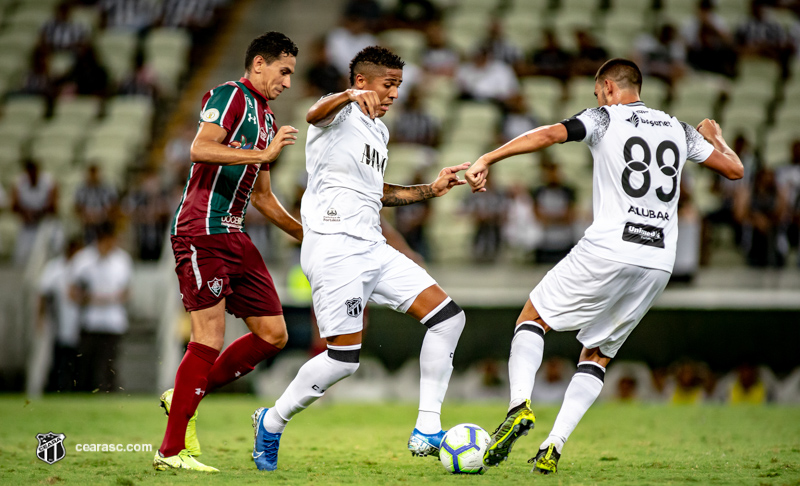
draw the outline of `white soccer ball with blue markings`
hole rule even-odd
[[[490,435],[478,425],[466,423],[453,426],[445,435],[440,446],[439,459],[445,469],[454,474],[483,474],[486,469],[483,463],[483,456],[491,440]]]

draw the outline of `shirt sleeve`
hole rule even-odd
[[[686,137],[687,153],[687,159],[696,163],[701,163],[706,161],[714,151],[713,146],[707,141],[703,137],[694,127],[681,121]]]
[[[223,84],[206,93],[203,99],[203,107],[200,116],[200,122],[211,123],[217,124],[230,133],[235,125],[241,118],[244,111],[244,95],[238,87],[234,85]]]
[[[336,115],[331,123],[321,128],[328,128],[336,126],[344,122],[351,113],[355,102],[350,102],[343,107]]]
[[[561,122],[567,128],[568,134],[567,141],[581,141],[591,146],[596,145],[602,139],[606,132],[610,123],[610,116],[607,110],[602,107],[584,110],[572,117]]]

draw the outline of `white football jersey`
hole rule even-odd
[[[381,231],[379,211],[382,207],[383,186],[388,154],[389,133],[384,123],[377,118],[373,120],[362,112],[357,103],[351,102],[342,108],[330,125],[323,127],[309,126],[306,147],[306,167],[308,174],[308,185],[302,199],[301,213],[304,229],[323,234],[344,234],[372,241],[385,241]]]
[[[594,160],[593,189],[593,223],[586,231],[580,244],[594,255],[611,260],[671,272],[675,261],[678,231],[677,216],[681,171],[687,159],[699,163],[704,162],[715,150],[694,128],[661,111],[648,108],[642,101],[623,105],[616,105],[587,109],[564,123],[570,134],[569,140],[574,140],[582,133],[576,129],[575,119],[585,127],[585,137],[581,140],[589,146]]]

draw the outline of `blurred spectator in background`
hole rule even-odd
[[[457,70],[460,62],[460,57],[458,53],[455,49],[448,45],[441,22],[431,22],[425,30],[426,42],[425,50],[422,56],[422,67],[426,73],[437,75],[453,76]]]
[[[479,262],[492,262],[496,260],[501,248],[502,240],[502,228],[507,216],[508,198],[504,190],[495,187],[492,179],[487,179],[487,192],[478,197],[469,197],[466,201],[466,210],[471,216],[475,224],[475,230],[472,243],[472,260]]]
[[[179,184],[181,185],[180,191],[181,195],[183,191],[183,185],[188,175],[191,165],[190,152],[191,146],[197,131],[197,125],[194,121],[186,124],[178,130],[178,135],[170,139],[167,143],[164,151],[165,163],[163,166],[166,185]],[[175,207],[177,207],[179,198],[175,202]]]
[[[100,23],[102,28],[129,30],[141,33],[152,27],[158,17],[157,3],[147,0],[99,0],[97,3],[100,13]]]
[[[697,16],[689,21],[684,27],[682,32],[684,40],[687,46],[687,61],[694,69],[718,73],[733,78],[736,74],[737,56],[733,37],[720,16],[714,12],[714,5],[712,0],[700,0],[698,4],[698,11]]]
[[[216,0],[163,0],[160,11],[160,26],[179,28],[185,28],[195,33],[201,31],[210,27],[214,20],[215,9],[221,3]]]
[[[541,229],[535,218],[533,208],[533,201],[530,189],[520,182],[516,182],[508,188],[508,212],[503,229],[503,238],[509,248],[520,252],[526,260],[530,259],[541,237]]]
[[[76,254],[71,268],[70,285],[71,298],[80,306],[81,333],[78,355],[78,390],[83,391],[99,390],[108,392],[117,390],[116,379],[116,360],[121,336],[128,330],[128,322],[126,306],[132,270],[132,261],[128,253],[118,247],[116,234],[112,223],[106,223],[97,227],[97,239],[95,243],[83,249]]]
[[[395,227],[405,240],[410,248],[415,252],[422,256],[425,261],[430,261],[431,257],[431,250],[427,240],[426,229],[430,220],[431,214],[431,206],[429,200],[425,200],[415,204],[395,207]],[[424,184],[426,179],[420,170],[413,175],[410,185]]]
[[[123,78],[120,82],[117,92],[120,95],[130,95],[147,96],[155,103],[159,98],[159,89],[156,74],[144,63],[144,51],[140,50],[136,53],[133,71]]]
[[[437,119],[427,112],[421,100],[419,87],[414,87],[407,91],[405,102],[393,121],[392,143],[408,143],[434,147],[439,146],[440,136],[440,125]]]
[[[429,0],[399,0],[396,5],[393,11],[389,13],[389,23],[392,28],[400,28],[420,30],[426,30],[433,23],[441,19],[441,12],[437,6]]]
[[[668,100],[671,100],[674,94],[674,88],[678,81],[686,74],[686,49],[675,27],[670,24],[665,24],[658,29],[657,35],[645,34],[638,37],[635,43],[634,61],[638,64],[644,76],[650,76],[660,79],[668,85]]]
[[[605,380],[605,384],[609,389],[601,393],[601,397],[622,402],[659,401],[662,397],[655,392],[653,385],[652,373],[650,369],[645,363],[632,361],[621,361],[609,368]]]
[[[560,46],[554,31],[550,29],[546,29],[542,31],[543,38],[543,42],[541,47],[532,53],[531,60],[527,70],[527,74],[532,75],[540,75],[553,77],[563,82],[565,86],[571,75],[572,55]]]
[[[785,263],[785,259],[788,252],[788,240],[786,224],[788,216],[788,203],[785,192],[778,185],[773,171],[767,168],[761,168],[754,174],[752,186],[748,187],[743,187],[737,192],[734,204],[734,215],[743,227],[742,244],[748,265],[756,267],[782,267]]]
[[[710,373],[704,365],[688,360],[684,360],[677,364],[671,383],[667,384],[665,390],[670,402],[674,404],[699,404],[706,400],[708,394],[708,390],[710,379]]]
[[[503,144],[539,126],[539,122],[530,109],[524,95],[520,93],[516,93],[507,99],[504,104],[504,108],[498,132],[498,143]]]
[[[711,260],[711,250],[713,246],[713,233],[716,226],[728,226],[733,230],[734,242],[738,246],[741,242],[741,225],[734,213],[734,203],[737,191],[749,185],[752,178],[752,173],[758,161],[750,143],[743,134],[738,134],[734,140],[733,149],[739,156],[745,170],[743,179],[736,181],[731,181],[719,175],[714,175],[711,192],[719,201],[718,207],[704,216],[703,222],[700,261],[700,266],[707,266]]]
[[[37,47],[33,52],[29,70],[25,73],[19,93],[29,95],[38,95],[46,98],[47,106],[47,113],[51,113],[54,99],[57,94],[58,86],[56,77],[52,75],[49,65],[49,57],[42,47]]]
[[[542,264],[555,264],[567,255],[576,242],[573,225],[575,221],[575,208],[576,196],[573,188],[564,183],[559,166],[544,157],[541,164],[543,185],[535,188],[532,194],[534,211],[537,221],[541,227],[541,236],[535,251],[535,262]]]
[[[608,52],[591,33],[583,29],[575,30],[576,41],[578,50],[576,55],[572,60],[572,74],[579,76],[595,76],[600,66],[609,59]]]
[[[795,247],[800,247],[800,139],[792,141],[791,158],[788,164],[782,166],[776,169],[776,179],[785,193],[787,198],[789,217],[789,226],[787,230],[790,246]],[[800,258],[798,258],[798,265],[800,265]]]
[[[99,62],[96,51],[91,43],[84,43],[79,48],[76,54],[75,62],[72,68],[64,77],[61,81],[61,94],[72,95],[88,95],[104,97],[108,94],[109,78],[107,71]]]
[[[796,368],[786,377],[780,385],[777,394],[777,401],[781,403],[800,404],[800,368]]]
[[[481,42],[480,47],[487,49],[491,58],[504,62],[513,68],[518,75],[522,74],[524,70],[524,55],[522,50],[515,44],[507,39],[502,24],[499,19],[494,18],[489,24],[486,36]]]
[[[734,371],[728,374],[719,381],[715,395],[717,399],[725,403],[738,404],[762,404],[774,401],[778,390],[778,383],[771,371],[765,367],[757,367],[749,362],[744,362]]]
[[[116,190],[102,180],[99,166],[92,162],[86,169],[86,180],[76,189],[74,209],[82,225],[85,243],[89,244],[95,241],[98,228],[111,220],[118,208],[118,198]]]
[[[23,161],[24,171],[16,180],[12,189],[11,204],[12,210],[21,217],[22,224],[17,234],[16,242],[13,259],[15,265],[23,266],[28,260],[41,224],[46,217],[55,215],[57,211],[58,189],[55,181],[50,174],[41,172],[38,162],[31,159]]]
[[[676,256],[672,274],[669,282],[691,282],[699,267],[702,226],[701,216],[694,202],[692,180],[689,171],[684,171],[680,184],[680,193],[678,203],[678,238],[676,244]]]
[[[326,38],[326,51],[328,60],[334,65],[341,75],[347,77],[349,73],[349,63],[356,54],[366,47],[378,44],[377,39],[370,33],[369,26],[370,19],[365,17],[359,6],[351,2],[345,10],[340,26],[330,31]]]
[[[79,312],[77,305],[70,297],[70,273],[74,255],[83,247],[80,238],[70,238],[64,252],[47,262],[40,276],[38,289],[39,297],[38,328],[49,326],[55,337],[54,341],[53,356],[48,388],[51,391],[69,391],[73,389],[76,376],[76,362],[80,335]]]
[[[469,61],[461,64],[456,72],[456,82],[460,91],[462,99],[481,101],[494,101],[502,104],[512,96],[519,92],[519,83],[515,72],[508,64],[492,58],[488,50],[484,47],[474,52]]]
[[[751,0],[750,9],[750,16],[737,28],[735,37],[740,55],[762,57],[776,60],[782,67],[782,75],[785,79],[789,74],[789,62],[793,49],[790,38],[779,23],[767,18],[763,0]]]
[[[332,93],[344,91],[348,85],[346,78],[339,71],[328,59],[326,52],[325,42],[324,37],[316,40],[312,43],[311,52],[311,66],[307,69],[305,77],[307,93],[307,96],[314,97],[320,97]]]
[[[544,361],[535,378],[535,386],[531,397],[531,401],[537,403],[548,403],[552,404],[561,403],[564,397],[567,388],[574,373],[574,366],[568,361],[562,358],[552,357]]]
[[[158,260],[161,254],[173,206],[171,206],[169,196],[163,187],[156,172],[148,169],[142,176],[125,198],[122,204],[123,210],[130,220],[132,224],[138,257],[142,260]]]
[[[40,45],[50,52],[67,51],[77,52],[80,46],[89,41],[91,32],[87,26],[81,23],[72,21],[70,19],[72,4],[67,1],[62,1],[56,8],[54,16],[43,25],[40,31]]]

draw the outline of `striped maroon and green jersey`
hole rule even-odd
[[[244,232],[244,218],[252,190],[260,170],[269,170],[269,164],[225,166],[199,162],[192,164],[180,203],[173,220],[171,230],[171,235],[190,236]],[[272,112],[265,97],[255,89],[248,79],[242,78],[237,82],[227,82],[209,91],[203,98],[200,122],[217,124],[227,131],[227,135],[222,144],[227,145],[233,142],[240,142],[240,150],[265,149],[273,138],[277,130]]]

